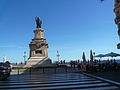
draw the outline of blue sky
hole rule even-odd
[[[60,52],[60,59],[64,59],[68,61],[71,60],[81,59],[83,51],[85,52],[87,59],[89,59],[89,53],[91,48],[96,54],[107,53],[111,52],[111,51],[115,52],[120,53],[120,50],[117,49],[116,46],[119,42],[119,38],[117,34],[117,27],[114,22],[115,15],[113,11],[114,5],[114,0],[106,0],[106,1],[102,3],[98,0],[0,0],[0,58],[1,62],[3,60],[3,56],[6,56],[9,61],[14,62],[18,62],[23,61],[23,52],[26,51],[27,53],[27,59],[29,56],[29,44],[34,36],[33,31],[36,27],[34,18],[36,17],[34,16],[39,16],[42,20],[42,27],[45,31],[45,38],[46,38],[49,45],[49,56],[53,61],[57,60],[56,54],[57,50]]]

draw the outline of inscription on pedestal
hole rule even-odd
[[[36,49],[35,54],[42,54],[42,50],[37,50]]]

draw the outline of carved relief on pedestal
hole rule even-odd
[[[30,49],[30,57],[47,57],[48,56],[47,52],[48,44],[47,44],[45,39],[41,38],[43,39],[39,38],[36,38],[38,39],[34,38],[30,44],[29,43]]]

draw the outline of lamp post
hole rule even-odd
[[[26,52],[25,51],[23,56],[24,60],[24,64],[27,56]]]
[[[3,57],[3,62],[7,61],[6,60],[6,56]]]
[[[58,50],[57,53],[57,55],[56,55],[58,58],[58,62],[59,64],[59,59],[60,55]]]
[[[95,61],[95,52],[93,52],[93,57]]]

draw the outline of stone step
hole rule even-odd
[[[117,89],[119,90],[119,87],[116,86],[111,84],[112,83],[105,82],[101,80],[87,76],[83,74],[74,73],[70,73],[68,74],[49,74],[51,75],[45,74],[28,75],[17,75],[19,76],[15,75],[11,76],[10,77],[8,81],[1,81],[0,84],[0,88],[1,90],[8,89],[14,90],[18,89],[25,90],[31,90],[31,89],[35,90],[39,89],[37,90],[59,90],[63,89],[82,90],[117,90]]]

